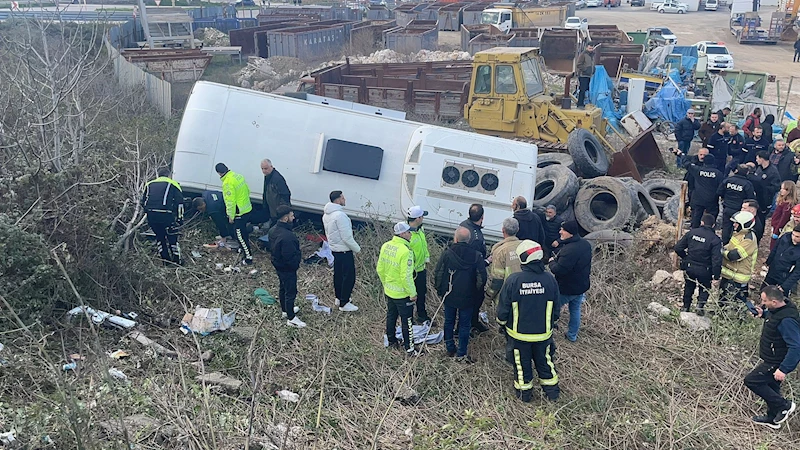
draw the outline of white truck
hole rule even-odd
[[[485,208],[484,231],[488,238],[501,238],[501,221],[511,216],[510,201],[519,194],[533,200],[537,161],[537,147],[533,144],[429,125],[360,111],[208,82],[196,82],[183,114],[173,162],[174,179],[189,193],[221,188],[220,180],[213,167],[220,161],[246,178],[254,201],[261,203],[263,184],[260,161],[268,157],[286,179],[292,192],[292,206],[299,210],[321,213],[331,190],[343,190],[348,200],[345,210],[353,218],[404,220],[406,209],[417,204],[429,211],[425,226],[433,231],[449,233],[465,219],[470,203],[481,203]]]

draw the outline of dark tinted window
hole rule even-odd
[[[323,170],[372,179],[379,179],[382,164],[383,150],[382,148],[335,139],[330,139],[327,143],[323,163]]]

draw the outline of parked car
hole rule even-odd
[[[678,45],[678,39],[676,35],[672,31],[665,27],[652,27],[647,30],[650,37],[660,36],[664,44],[673,45]]]
[[[577,9],[581,9],[587,7],[586,0],[576,0],[575,3],[575,8]]]
[[[717,10],[719,5],[718,0],[706,0],[704,8],[707,11],[715,11]]]
[[[641,7],[645,6],[645,0],[631,0],[630,3],[630,4],[633,8],[635,6],[639,6]]]
[[[699,56],[707,56],[708,62],[708,71],[733,70],[734,68],[734,61],[732,56],[723,42],[709,41],[700,41],[694,45],[697,47]]]
[[[564,28],[582,30],[588,30],[588,19],[584,18],[582,19],[576,16],[568,17],[565,22]]]
[[[586,6],[589,7],[598,7],[602,5],[602,0],[586,0]]]
[[[256,6],[255,1],[253,0],[236,0],[234,4],[236,6],[234,7],[252,6]]]
[[[683,14],[687,12],[688,8],[688,4],[678,2],[674,0],[666,0],[658,9],[658,13],[672,13]]]

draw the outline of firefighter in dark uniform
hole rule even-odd
[[[700,227],[701,218],[706,213],[716,217],[719,211],[719,197],[717,193],[719,186],[723,179],[723,175],[716,167],[715,155],[709,154],[702,159],[701,166],[693,162],[687,165],[687,172],[694,185],[694,192],[690,199],[691,215],[691,228],[694,229]]]
[[[147,183],[140,202],[146,213],[149,225],[155,234],[161,258],[165,263],[170,262],[178,264],[182,263],[178,241],[178,233],[177,226],[183,222],[183,194],[179,184],[170,178],[171,170],[166,167],[158,168],[158,178]]]
[[[558,376],[551,358],[551,342],[553,318],[559,296],[559,287],[553,275],[545,271],[542,246],[534,241],[526,240],[517,245],[517,253],[523,271],[509,275],[500,292],[497,314],[497,321],[513,341],[515,366],[514,385],[518,397],[524,402],[530,402],[532,398],[533,378],[532,361],[536,369],[540,384],[547,398],[554,402],[559,396]]]
[[[749,171],[747,165],[738,165],[733,175],[723,180],[718,189],[717,194],[722,198],[723,202],[722,234],[723,244],[727,244],[731,237],[733,225],[731,218],[736,212],[740,211],[744,200],[754,198],[754,188],[751,182],[746,178]]]
[[[699,311],[703,311],[710,294],[712,280],[719,280],[722,266],[722,244],[720,239],[713,230],[713,225],[716,221],[716,215],[704,214],[702,217],[701,226],[693,229],[683,236],[673,249],[681,259],[681,269],[685,271],[685,287],[683,295],[683,306],[680,311],[690,311],[692,300],[695,290],[699,284],[698,305]]]

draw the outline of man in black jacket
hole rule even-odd
[[[470,206],[468,214],[468,219],[463,221],[460,225],[470,231],[470,236],[469,245],[480,254],[482,260],[486,260],[487,250],[482,230],[482,226],[484,215],[484,209],[482,205],[477,203]],[[479,314],[483,301],[484,297],[482,293],[474,299],[475,303],[472,313],[472,328],[474,332],[478,334],[489,330],[479,319]]]
[[[709,154],[709,150],[702,146],[695,155],[689,156],[678,152],[678,156],[684,157],[682,162],[683,168],[688,171],[684,175],[683,180],[687,182],[687,190],[688,199],[690,203],[692,198],[695,186],[694,183],[695,182],[694,178],[689,171],[689,166],[693,164],[699,166],[703,166],[705,159]]]
[[[785,141],[779,140],[775,142],[773,151],[769,156],[770,163],[775,166],[780,176],[780,182],[788,180],[796,182],[797,174],[795,170],[794,159],[795,155],[792,151],[787,149]]]
[[[270,227],[274,226],[277,222],[277,208],[282,205],[291,206],[291,193],[284,177],[274,167],[269,159],[264,159],[261,163],[261,169],[264,176],[264,183],[262,195],[262,205],[270,219]]]
[[[292,229],[292,224],[294,220],[294,215],[290,207],[285,205],[281,205],[276,208],[277,224],[269,230],[269,240],[271,248],[271,261],[277,273],[279,280],[279,297],[282,314],[282,318],[287,318],[287,325],[298,328],[303,328],[307,325],[295,315],[300,309],[294,305],[297,294],[297,274],[302,256],[298,240]]]
[[[560,392],[558,384],[559,380],[551,357],[552,329],[559,293],[559,286],[553,276],[545,271],[542,246],[538,243],[527,240],[518,244],[517,251],[522,270],[509,276],[501,289],[497,311],[497,321],[504,329],[507,336],[513,340],[515,368],[514,377],[514,386],[518,397],[524,402],[530,402],[532,398],[533,380],[533,369],[531,361],[534,363],[542,389],[549,400],[554,401],[558,399]]]
[[[760,151],[756,156],[756,163],[755,170],[749,178],[753,184],[757,199],[760,206],[757,215],[763,225],[766,221],[767,215],[774,200],[780,189],[782,180],[780,175],[776,166],[770,163],[769,157],[769,153],[765,151]]]
[[[559,286],[559,301],[554,314],[554,321],[557,322],[560,316],[560,312],[564,305],[569,305],[570,319],[566,336],[569,341],[576,342],[581,321],[581,306],[585,299],[585,294],[590,287],[590,280],[592,256],[591,244],[580,237],[577,221],[567,221],[562,224],[559,232],[561,240],[559,253],[554,257],[550,259],[549,265],[550,271],[554,274]]]
[[[563,221],[560,215],[558,215],[556,205],[547,205],[544,212],[545,219],[543,225],[545,232],[545,239],[546,259],[550,258],[558,246],[559,232],[561,224]]]
[[[758,127],[753,130],[753,135],[749,137],[745,138],[745,143],[743,149],[745,155],[743,159],[743,163],[755,162],[755,159],[758,152],[763,151],[769,151],[772,144],[771,135],[767,137],[762,128]]]
[[[448,357],[456,357],[457,362],[471,363],[475,361],[467,354],[474,299],[478,295],[483,295],[483,288],[487,280],[486,265],[481,255],[468,244],[470,237],[470,230],[460,226],[455,232],[454,241],[444,252],[438,262],[435,269],[434,280],[437,291],[444,303],[444,339]],[[454,340],[454,331],[458,316],[458,347]]]
[[[702,146],[707,147],[709,140],[720,128],[724,129],[723,124],[717,112],[712,112],[710,115],[709,120],[702,124],[697,134],[701,138]]]
[[[681,168],[683,159],[687,154],[688,155],[695,132],[701,125],[700,121],[694,118],[695,114],[695,109],[689,109],[686,114],[686,116],[677,122],[675,126],[674,133],[678,146],[679,151],[682,153],[677,156],[676,161],[676,165]]]
[[[748,167],[744,165],[738,165],[733,175],[723,180],[716,193],[722,198],[723,203],[722,234],[723,244],[727,244],[730,239],[732,232],[732,223],[730,219],[732,215],[741,210],[743,201],[754,197],[754,189],[752,183],[746,178],[749,171]]]
[[[773,285],[778,286],[785,295],[789,296],[792,292],[796,291],[796,285],[800,278],[800,224],[793,229],[792,233],[787,233],[780,237],[776,246],[770,253],[765,263],[769,268],[768,272],[763,282],[762,286]]]
[[[183,197],[180,185],[170,178],[171,170],[167,167],[162,167],[157,170],[158,177],[146,184],[140,203],[146,214],[148,223],[155,235],[161,259],[166,263],[182,264],[180,249],[178,242],[178,232],[177,227],[183,222]]]
[[[714,232],[713,225],[716,221],[716,216],[706,213],[702,218],[701,226],[693,229],[683,236],[679,242],[675,245],[674,250],[681,259],[681,267],[685,272],[685,287],[683,295],[683,306],[680,311],[690,311],[693,295],[699,283],[700,289],[698,297],[698,310],[702,312],[709,297],[712,280],[719,280],[722,266],[721,240]]]
[[[218,191],[207,191],[202,192],[200,197],[194,198],[192,202],[193,207],[201,214],[207,214],[212,220],[216,227],[222,242],[228,237],[233,237],[233,229],[227,217],[225,205],[222,192]]]
[[[728,154],[728,137],[725,136],[725,127],[720,127],[715,130],[715,132],[709,136],[706,146],[709,150],[710,154],[714,156],[717,168],[720,172],[724,171],[726,165]]]
[[[800,359],[800,316],[795,305],[786,299],[783,292],[777,286],[768,286],[761,289],[761,306],[756,308],[756,316],[765,318],[759,345],[759,355],[762,361],[745,377],[744,382],[747,387],[767,403],[767,415],[752,417],[753,422],[777,430],[781,425],[796,408],[796,404],[784,398],[780,392],[781,384],[789,373],[795,369]]]
[[[761,241],[765,231],[765,225],[758,216],[758,211],[760,210],[760,206],[757,200],[753,199],[746,199],[742,204],[741,211],[746,211],[752,214],[755,218],[755,223],[753,226],[752,230],[755,235],[757,243]]]
[[[702,166],[692,163],[687,166],[687,173],[690,178],[690,184],[694,185],[694,190],[693,194],[690,198],[691,214],[691,228],[694,229],[700,227],[701,219],[706,212],[716,217],[719,210],[719,197],[717,193],[719,186],[723,179],[722,173],[716,168],[714,155],[709,154],[704,156],[702,162]]]
[[[511,206],[513,213],[513,217],[519,221],[519,230],[517,237],[521,240],[532,240],[538,242],[543,242],[545,237],[544,229],[539,216],[527,208],[527,201],[523,196],[517,196],[512,202]]]
[[[723,174],[728,175],[737,166],[744,163],[745,157],[746,156],[745,141],[744,137],[739,132],[739,130],[736,124],[728,124],[728,153],[731,157],[731,161],[728,164]]]

